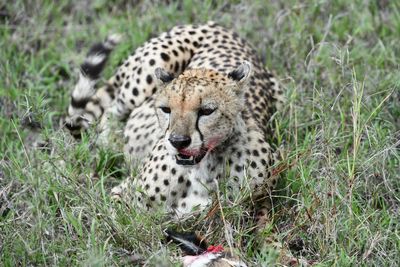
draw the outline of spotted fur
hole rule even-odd
[[[81,78],[72,94],[72,100],[69,110],[68,125],[75,135],[100,119],[100,128],[105,139],[110,131],[110,118],[127,118],[124,134],[125,141],[124,150],[127,159],[140,159],[141,163],[137,177],[129,177],[111,191],[114,197],[137,202],[150,209],[160,205],[179,215],[186,214],[196,208],[208,206],[221,181],[227,182],[232,195],[240,190],[240,185],[247,182],[253,190],[264,187],[261,196],[265,197],[277,182],[271,171],[276,156],[266,138],[270,134],[269,123],[271,116],[283,102],[283,94],[275,77],[267,70],[252,47],[235,33],[211,22],[204,25],[193,25],[177,26],[140,46],[118,69],[115,75],[101,88],[95,91],[93,82],[104,65],[104,59],[95,64],[92,58],[88,68],[82,68]]]

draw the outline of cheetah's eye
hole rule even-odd
[[[171,109],[168,107],[160,107],[160,108],[163,112],[167,114],[171,113]]]
[[[217,108],[201,108],[198,112],[199,116],[207,116],[213,113],[216,109]]]

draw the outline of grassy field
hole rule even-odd
[[[269,68],[275,71],[286,90],[287,104],[274,120],[276,146],[282,150],[283,158],[276,170],[281,176],[280,188],[275,191],[274,221],[255,237],[248,228],[241,205],[225,207],[214,216],[224,214],[226,224],[205,223],[204,217],[190,222],[191,228],[184,222],[174,226],[180,229],[196,229],[207,235],[214,244],[236,244],[236,251],[252,266],[273,266],[287,263],[282,258],[279,247],[318,266],[400,266],[400,77],[400,4],[396,1],[379,0],[375,1],[220,1],[132,1],[130,5],[122,1],[28,1],[0,1],[0,266],[30,265],[93,266],[135,264],[140,257],[147,266],[179,266],[177,256],[180,252],[177,248],[163,243],[162,231],[172,224],[161,213],[147,214],[130,207],[114,206],[109,197],[110,188],[129,172],[129,168],[120,162],[121,155],[115,151],[101,150],[94,153],[95,132],[87,133],[81,142],[76,142],[60,126],[60,118],[65,114],[70,92],[77,80],[77,68],[89,46],[114,32],[124,33],[125,42],[116,49],[103,77],[109,77],[121,61],[148,38],[177,24],[198,23],[213,20],[234,29],[253,44]],[[33,142],[44,140],[42,149],[33,149]]]

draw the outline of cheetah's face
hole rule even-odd
[[[169,152],[175,159],[178,165],[194,165],[199,163],[211,151],[230,137],[239,116],[243,108],[243,91],[251,69],[250,64],[246,62],[227,76],[211,70],[198,69],[188,70],[175,79],[169,74],[163,70],[157,68],[155,77],[159,80],[160,90],[156,98],[155,106],[160,126],[165,134],[164,138],[165,144]]]

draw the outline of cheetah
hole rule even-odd
[[[236,33],[211,21],[206,24],[177,26],[146,42],[124,61],[113,76],[99,89],[94,88],[111,51],[119,41],[118,36],[110,36],[105,42],[92,46],[82,66],[79,80],[72,93],[65,126],[78,138],[82,131],[96,123],[103,141],[115,128],[111,125],[114,121],[125,120],[124,137],[124,153],[129,163],[133,159],[140,161],[139,174],[128,177],[110,192],[114,198],[141,205],[147,209],[162,207],[168,212],[181,216],[209,206],[221,183],[225,181],[231,194],[236,194],[244,180],[254,192],[263,192],[259,195],[254,194],[255,199],[264,199],[277,183],[277,178],[273,176],[271,168],[276,160],[276,154],[266,138],[271,134],[269,123],[272,115],[284,101],[283,92],[273,74],[264,67],[255,50]]]

